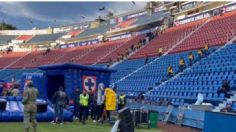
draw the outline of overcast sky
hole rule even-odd
[[[53,26],[53,27],[61,25],[71,24],[79,22],[96,18],[100,15],[105,15],[109,11],[115,12],[113,14],[118,14],[137,9],[141,9],[145,6],[145,2],[138,2],[134,5],[130,2],[0,2],[0,20],[3,20],[8,23],[15,25],[19,29],[31,29],[35,27],[45,28],[49,26]],[[98,8],[106,7],[104,11],[98,11]],[[85,19],[81,18],[81,16],[85,16]]]

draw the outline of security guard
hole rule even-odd
[[[207,44],[205,44],[204,49],[204,55],[207,56],[208,54],[208,52],[209,48]]]
[[[194,61],[194,56],[192,52],[190,52],[188,56],[189,62],[190,67],[193,63]]]
[[[89,96],[85,90],[84,90],[82,94],[80,94],[80,112],[79,119],[81,123],[81,120],[84,125],[85,123],[85,121],[87,117],[88,108],[89,100]]]
[[[198,60],[204,57],[203,52],[201,48],[199,48],[198,51]]]
[[[172,66],[168,66],[168,69],[167,70],[169,78],[173,76],[173,67]]]
[[[163,48],[159,48],[158,52],[159,58],[163,53]]]
[[[126,104],[126,97],[124,93],[120,93],[122,94],[119,96],[119,109],[122,109]]]
[[[36,100],[38,96],[38,91],[34,86],[32,81],[30,81],[29,83],[28,81],[27,87],[24,92],[23,94],[23,98],[22,102],[24,106],[24,118],[25,132],[29,132],[30,126],[30,122],[32,123],[33,127],[33,132],[36,132],[37,128],[37,119],[36,121],[37,107]]]
[[[183,58],[181,57],[179,60],[179,71],[182,72],[185,67],[185,62]]]

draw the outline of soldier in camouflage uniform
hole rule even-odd
[[[37,107],[36,100],[38,96],[38,94],[39,94],[37,89],[35,87],[34,89],[33,83],[31,80],[29,83],[28,81],[27,87],[24,92],[23,94],[23,98],[22,102],[24,106],[24,118],[25,132],[29,132],[30,124],[31,122],[33,126],[33,132],[36,132],[37,126],[36,116],[37,112]]]

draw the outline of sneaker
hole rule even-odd
[[[95,123],[98,121],[94,120],[92,121]]]
[[[55,125],[56,124],[55,121],[51,121],[51,124]]]

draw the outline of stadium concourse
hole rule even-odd
[[[0,90],[2,94],[0,101],[5,102],[6,108],[0,107],[0,122],[14,122],[23,120],[23,114],[22,95],[27,81],[32,80],[41,93],[37,104],[47,103],[45,110],[37,115],[38,121],[50,122],[55,114],[51,102],[52,95],[56,92],[59,86],[63,86],[69,98],[69,106],[64,111],[64,121],[73,121],[76,117],[75,113],[76,109],[75,92],[76,88],[95,94],[89,94],[94,99],[101,83],[116,92],[119,107],[125,105],[130,111],[132,117],[130,121],[132,125],[124,125],[122,112],[119,117],[121,121],[119,129],[130,129],[133,125],[139,127],[140,123],[152,128],[146,131],[180,132],[196,132],[200,131],[211,132],[220,132],[224,131],[231,132],[235,131],[236,107],[236,25],[236,2],[148,2],[147,8],[107,18],[100,17],[94,21],[59,27],[44,29],[32,30],[0,31],[0,42],[2,50],[0,60],[0,77],[2,86]],[[93,116],[96,112],[95,107],[99,105],[90,101],[88,109],[92,119],[96,122]],[[110,116],[118,114],[113,111]],[[95,127],[92,122],[88,125]],[[110,130],[111,126],[105,128]],[[125,116],[124,120],[129,119]],[[101,129],[99,124],[98,129]]]

